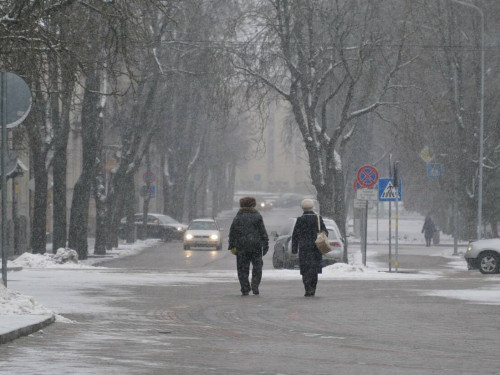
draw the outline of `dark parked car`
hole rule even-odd
[[[272,236],[275,240],[273,259],[273,268],[293,268],[299,265],[298,254],[291,254],[291,238],[294,226],[295,226],[296,218],[289,218],[282,227],[279,232],[272,232]],[[329,233],[328,238],[333,250],[324,255],[322,262],[323,266],[331,265],[342,260],[344,245],[337,225],[333,220],[324,218],[324,222]]]
[[[147,219],[147,238],[159,238],[168,241],[176,239],[183,239],[183,235],[187,228],[187,225],[181,223],[167,215],[153,213],[149,213]],[[138,237],[141,232],[140,227],[143,223],[143,213],[137,213],[134,215],[135,229],[137,232]],[[119,238],[126,238],[126,218],[122,218],[120,223],[119,234]]]

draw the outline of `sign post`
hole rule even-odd
[[[1,246],[2,268],[2,277],[3,285],[7,288],[7,212],[6,208],[7,202],[7,157],[8,153],[7,149],[8,145],[7,138],[7,129],[17,127],[27,116],[31,108],[31,92],[28,86],[22,78],[12,73],[0,72],[0,115],[1,137],[1,156],[0,160],[2,209],[1,210]]]
[[[391,249],[392,243],[392,211],[391,213],[392,207],[392,203],[393,202],[389,201],[389,251],[388,264],[389,262],[389,272],[392,272],[392,247]],[[392,154],[389,154],[389,176],[392,180],[392,172],[393,174],[392,167]]]
[[[363,224],[364,233],[364,237],[362,243],[362,262],[365,267],[366,265],[367,239],[367,229],[368,211],[368,207],[369,201],[378,201],[378,191],[375,187],[378,181],[378,172],[375,167],[368,165],[360,167],[357,173],[357,182],[361,186],[357,190],[357,199],[361,201],[365,201],[364,220]]]
[[[7,197],[6,192],[7,184],[6,173],[7,141],[7,113],[6,108],[7,100],[7,96],[5,92],[7,87],[5,73],[1,71],[0,75],[1,95],[0,103],[1,131],[2,144],[1,157],[1,184],[2,206],[1,241],[2,263],[2,277],[3,285],[7,288],[7,251],[6,247],[7,243],[6,240],[7,228],[6,224],[7,220],[6,209]]]
[[[396,214],[395,221],[395,237],[396,235],[395,242],[395,271],[398,272],[399,263],[398,258],[398,247],[399,241],[398,243],[399,211],[399,206],[397,198],[395,201]],[[399,163],[397,160],[394,164],[393,182],[396,188],[399,188]]]
[[[389,266],[389,272],[391,272],[392,262],[392,252],[391,245],[392,241],[391,236],[392,236],[391,229],[392,224],[391,211],[392,202],[397,202],[401,201],[402,197],[402,183],[400,178],[398,182],[398,187],[394,186],[394,178],[380,178],[378,186],[379,201],[389,203],[389,260],[388,258]],[[392,170],[391,173],[392,176]]]

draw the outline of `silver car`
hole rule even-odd
[[[271,235],[275,241],[273,257],[273,268],[293,268],[299,264],[298,254],[292,254],[291,249],[291,239],[296,220],[296,218],[289,218],[282,227],[279,232],[272,232]],[[328,238],[333,250],[323,256],[322,265],[325,266],[330,265],[341,261],[343,256],[344,244],[341,238],[340,232],[337,225],[333,220],[324,218],[326,219],[323,220],[329,233]]]
[[[492,274],[499,273],[500,263],[500,239],[489,239],[474,241],[467,246],[467,250],[464,256],[469,269],[479,269],[480,272],[484,274]]]

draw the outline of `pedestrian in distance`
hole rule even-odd
[[[240,208],[231,225],[229,235],[229,250],[236,255],[237,271],[243,297],[248,295],[251,289],[254,295],[259,295],[259,287],[262,277],[263,257],[268,252],[269,246],[269,238],[261,215],[256,209],[256,199],[252,197],[245,197],[240,199]],[[251,283],[249,280],[250,264],[252,264],[252,274]]]
[[[318,216],[319,218],[321,231],[328,235],[328,232],[323,221],[322,217],[317,214],[313,211],[314,203],[311,199],[305,199],[300,203],[303,210],[303,215],[297,218],[292,235],[292,254],[299,254],[299,264],[305,291],[305,297],[311,297],[315,295],[316,288],[318,280],[318,274],[322,273],[322,255],[316,246],[315,242],[318,232]]]
[[[430,247],[431,246],[431,242],[435,232],[436,232],[436,228],[431,216],[430,212],[425,218],[424,225],[423,225],[421,233],[424,233],[424,235],[426,243],[426,247]]]

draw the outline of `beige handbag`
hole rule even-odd
[[[318,225],[318,230],[317,239],[315,240],[315,244],[321,254],[326,254],[332,250],[327,236],[325,232],[321,231],[320,220],[319,215],[317,215]]]

